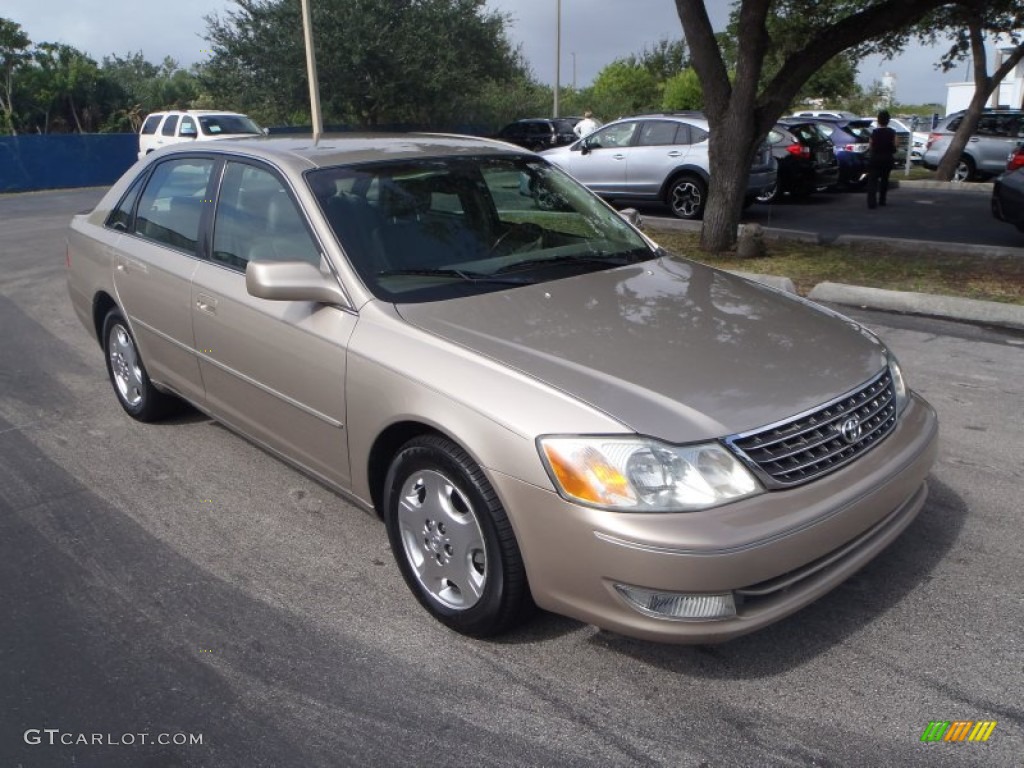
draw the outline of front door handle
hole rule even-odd
[[[679,157],[683,154],[679,151],[675,150],[668,152],[668,156],[674,158]]]
[[[201,293],[196,295],[195,303],[198,310],[214,315],[216,314],[217,300],[210,296]]]

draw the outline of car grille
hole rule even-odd
[[[769,487],[791,487],[825,475],[857,458],[888,435],[896,424],[897,416],[891,376],[887,370],[864,386],[809,413],[749,434],[734,436],[727,441],[752,465]]]

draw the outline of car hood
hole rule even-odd
[[[398,305],[398,313],[412,325],[509,366],[592,405],[637,432],[677,443],[738,433],[782,420],[820,405],[859,386],[883,368],[887,353],[876,337],[844,317],[738,277],[686,261],[666,258],[556,281],[442,302]],[[453,384],[455,395],[459,386],[472,387],[472,381]]]

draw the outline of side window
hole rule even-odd
[[[168,115],[161,130],[161,134],[167,136],[174,136],[178,120],[178,115]]]
[[[588,146],[592,148],[621,147],[630,145],[640,123],[633,121],[608,126],[589,136],[586,140]]]
[[[147,117],[141,129],[141,133],[149,135],[155,134],[161,119],[162,115],[158,113],[156,114],[152,114]]]
[[[706,130],[693,126],[686,126],[689,133],[689,140],[685,143],[696,144],[705,142],[708,138],[709,134]],[[677,143],[684,143],[677,137]],[[682,130],[684,126],[680,126],[680,130]]]
[[[207,191],[214,163],[212,159],[185,158],[165,161],[155,167],[140,198],[135,221],[135,232],[143,237],[195,254],[200,224],[205,207],[210,202]]]
[[[286,188],[276,175],[263,168],[238,162],[229,162],[226,166],[215,216],[212,261],[244,271],[248,261],[306,261],[315,265],[320,265],[320,251],[310,234],[295,202]]]
[[[115,208],[114,208],[108,216],[104,226],[126,233],[130,228],[132,211],[142,189],[144,176],[134,181]]]
[[[975,130],[975,135],[998,135],[998,117],[991,115],[982,115]]]
[[[957,117],[952,120],[947,124],[946,129],[950,132],[955,132],[958,128],[962,120],[962,117]]]
[[[676,143],[676,132],[677,124],[673,122],[663,121],[648,121],[644,123],[640,133],[638,144],[645,146],[652,146],[671,145]]]
[[[179,136],[196,136],[197,132],[195,122],[191,116],[184,116],[181,121],[179,132]]]

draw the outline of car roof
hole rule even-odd
[[[299,172],[310,169],[367,162],[406,159],[406,160],[474,154],[521,154],[523,150],[515,148],[504,142],[469,136],[450,134],[411,133],[406,134],[343,133],[339,134],[326,134],[315,140],[310,136],[262,136],[247,138],[225,138],[197,147],[194,143],[176,144],[161,151],[164,158],[174,154],[217,153],[229,153],[267,161]]]
[[[709,130],[709,124],[704,113],[697,111],[681,111],[679,112],[664,112],[646,113],[629,116],[625,116],[605,124],[605,126],[623,121],[643,119],[662,119],[673,120],[699,126],[705,130]]]

